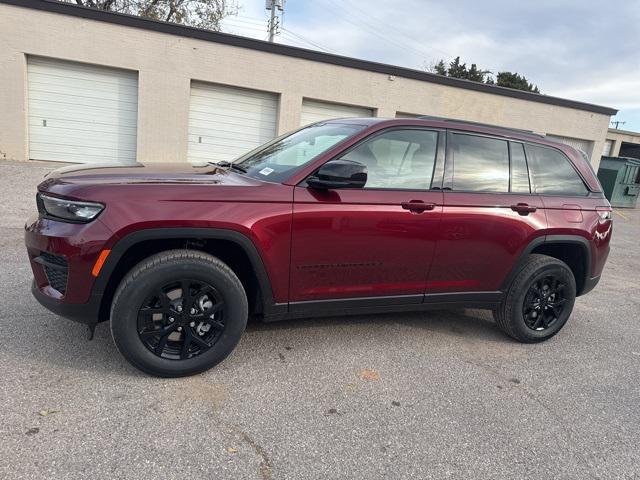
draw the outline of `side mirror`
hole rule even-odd
[[[367,181],[367,167],[359,162],[341,159],[327,162],[313,175],[306,180],[308,186],[317,189],[330,189],[351,188],[349,189],[363,188]]]

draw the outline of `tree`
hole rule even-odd
[[[445,76],[447,75],[447,68],[444,62],[444,60],[440,60],[437,64],[432,65],[431,69],[430,70],[434,73]]]
[[[443,59],[424,68],[433,73],[444,76],[463,79],[475,82],[515,89],[529,91],[535,93],[540,93],[537,86],[529,82],[525,77],[513,72],[499,72],[496,76],[495,81],[492,76],[492,72],[488,70],[481,70],[475,63],[468,67],[466,63],[462,63],[459,56],[446,65]]]
[[[466,78],[468,80],[483,83],[488,74],[492,73],[487,70],[479,70],[474,62],[468,70]]]
[[[499,72],[496,77],[496,85],[504,87],[509,88],[528,91],[535,93],[540,93],[540,92],[537,86],[531,83],[529,83],[525,76],[522,76],[517,73],[509,72]]]
[[[462,63],[459,56],[449,63],[448,68],[442,59],[438,62],[432,65],[428,70],[432,72],[440,75],[469,80],[484,83],[485,79],[491,72],[487,70],[480,70],[476,64],[472,64],[468,69],[466,63]]]
[[[467,72],[466,63],[461,63],[459,55],[454,60],[450,62],[447,74],[450,77],[465,79],[467,76]]]
[[[238,13],[238,7],[237,0],[64,0],[83,6],[102,10],[135,15],[159,21],[170,22],[217,31],[221,30],[221,21],[227,17]]]

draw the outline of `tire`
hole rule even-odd
[[[114,342],[120,352],[132,365],[146,373],[162,377],[180,377],[200,373],[220,363],[231,353],[238,343],[247,323],[248,305],[245,291],[239,279],[227,265],[215,257],[204,252],[192,250],[170,250],[153,255],[135,266],[122,280],[114,296],[111,312],[111,331]]]
[[[575,302],[576,294],[576,285],[574,276],[570,268],[564,262],[552,257],[532,253],[512,282],[500,307],[493,311],[495,320],[500,329],[513,338],[524,343],[534,343],[546,340],[557,334],[565,324],[570,316]],[[554,280],[557,280],[557,288],[553,290]]]

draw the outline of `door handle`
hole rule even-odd
[[[421,213],[428,210],[432,210],[436,207],[434,203],[426,203],[422,201],[418,200],[412,200],[410,201],[401,203],[402,208],[409,211],[417,213]]]
[[[521,215],[528,215],[528,214],[536,211],[538,207],[532,206],[528,205],[530,204],[524,203],[517,203],[519,204],[511,205],[511,209]]]

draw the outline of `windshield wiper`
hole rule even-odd
[[[212,165],[225,168],[229,168],[237,171],[243,173],[247,173],[247,170],[240,166],[232,162],[226,161],[221,161],[219,162],[207,162],[211,165]]]

